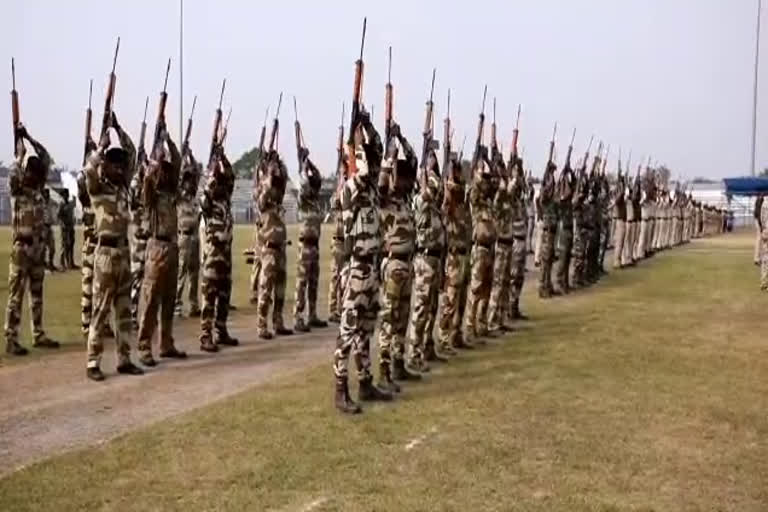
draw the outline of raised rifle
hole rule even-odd
[[[92,113],[91,102],[92,104],[92,91],[93,81],[91,78],[89,86],[89,94],[88,107],[86,111],[85,129],[84,140],[83,165],[85,165],[87,159],[89,148],[89,141],[91,137]]]
[[[481,105],[481,110],[479,117],[476,141],[472,161],[472,175],[480,157],[480,153],[482,145],[484,128],[485,116],[484,112],[487,93],[487,84],[484,88],[483,97]]]
[[[521,113],[521,106],[519,103],[516,120],[515,127],[513,131],[513,136],[510,151],[510,168],[512,168],[516,165],[517,161],[518,151],[519,129],[519,124]]]
[[[12,57],[12,89],[11,93],[12,105],[12,124],[14,143],[14,155],[18,157],[18,143],[19,139],[18,128],[20,124],[20,115],[18,93],[15,84],[15,61]]]
[[[556,137],[557,129],[557,122],[555,122],[552,139],[551,139],[549,152],[548,163],[549,164],[554,162],[555,141]]]
[[[141,159],[145,158],[145,142],[146,130],[147,126],[146,119],[148,109],[148,105],[149,97],[146,97],[145,104],[143,119],[140,130],[139,143],[137,154],[138,163],[141,163]]]
[[[344,125],[345,109],[345,105],[343,102],[342,106],[341,121],[339,127],[339,133],[337,145],[337,159],[336,172],[337,184],[340,185],[345,177],[342,171],[343,162],[344,154]]]
[[[153,145],[153,154],[160,145],[162,145],[161,135],[165,125],[165,112],[167,101],[167,85],[171,62],[169,57],[166,71],[163,89],[160,94],[160,98],[159,102],[154,134]]]
[[[572,133],[572,137],[569,144],[563,169],[564,172],[565,170],[566,169],[570,169],[571,158],[573,149],[573,145],[575,138],[576,130],[575,126]]]
[[[220,96],[220,100],[217,108],[215,114],[214,126],[213,131],[209,159],[209,166],[214,161],[216,148],[219,143],[219,138],[222,119],[222,110],[221,110],[226,83],[226,79],[224,79],[222,85]]]
[[[281,92],[280,94],[275,116],[273,122],[272,128],[269,141],[268,150],[270,152],[277,149],[277,139],[279,132],[279,115],[282,99],[283,93]]]
[[[452,144],[451,143],[452,136],[450,114],[450,108],[451,98],[450,89],[448,89],[447,102],[447,113],[444,121],[444,125],[443,168],[444,176],[447,176],[449,168],[451,149]]]
[[[351,175],[357,172],[356,166],[354,141],[356,124],[360,113],[362,97],[363,75],[364,68],[363,57],[364,48],[367,23],[367,18],[364,18],[360,52],[360,56],[355,65],[355,75],[351,111],[350,126],[348,139],[349,155],[348,168]]]
[[[116,82],[116,78],[115,71],[120,42],[120,37],[118,37],[115,50],[112,69],[109,77],[109,81],[105,99],[105,104],[100,135],[101,138],[106,134],[111,124],[111,121]]]
[[[193,99],[193,104],[190,112],[183,142],[183,147],[188,149],[189,145],[193,123],[193,119],[196,103],[197,96],[195,95]]]
[[[228,132],[228,125],[231,117],[232,111],[232,107],[230,107],[227,118],[226,119],[223,124],[221,133],[220,138],[220,143],[223,147],[223,145],[226,140],[226,139]]]
[[[304,146],[305,148],[301,127],[298,118],[296,97],[294,95],[294,105],[295,121],[294,125],[295,131],[295,138],[297,154],[298,166],[298,172],[300,176],[302,175],[304,170],[303,152]]]
[[[490,143],[492,152],[496,152],[498,148],[497,134],[496,113],[496,97],[493,98],[492,115],[492,120],[490,136]]]
[[[393,86],[391,82],[392,52],[392,49],[390,45],[388,53],[388,80],[385,89],[385,152],[388,150],[391,138],[391,128],[393,116]]]
[[[259,141],[258,146],[258,153],[254,171],[253,175],[254,181],[254,186],[257,187],[259,183],[261,163],[264,157],[264,150],[266,131],[266,125],[269,115],[269,107],[267,107],[263,124],[260,133]]]
[[[426,104],[425,120],[423,132],[423,143],[421,165],[424,170],[426,170],[427,161],[426,162],[430,149],[433,149],[433,112],[434,108],[433,97],[436,73],[436,69],[433,69],[429,99]]]

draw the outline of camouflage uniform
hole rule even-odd
[[[381,390],[372,384],[369,350],[370,339],[374,331],[378,309],[378,293],[379,283],[377,267],[381,243],[380,232],[379,203],[375,188],[382,158],[382,145],[379,137],[368,118],[363,118],[354,131],[355,155],[348,155],[356,161],[357,173],[347,179],[342,192],[341,202],[345,231],[345,244],[350,255],[348,281],[344,289],[340,330],[334,354],[333,369],[336,382],[335,404],[338,409],[348,413],[360,412],[359,406],[349,399],[348,384],[348,360],[351,352],[355,361],[360,385],[360,400],[392,399],[392,395]]]
[[[652,224],[654,215],[654,209],[652,205],[653,199],[647,189],[645,195],[641,202],[641,217],[640,232],[635,251],[635,259],[640,260],[645,258],[652,248],[650,245],[653,241],[651,236],[653,228]]]
[[[49,189],[43,189],[44,212],[43,216],[44,222],[43,238],[44,244],[44,256],[43,260],[47,268],[51,270],[55,270],[54,260],[56,249],[55,238],[53,229],[54,219],[57,217],[56,206],[55,202],[51,201]]]
[[[340,195],[338,190],[334,192],[331,201],[331,213],[334,224],[333,235],[331,239],[331,271],[328,294],[329,320],[334,323],[339,323],[341,318],[341,302],[343,293],[342,274],[348,258],[344,248],[344,228],[341,210]]]
[[[34,345],[43,348],[58,348],[58,343],[48,339],[43,329],[43,284],[45,273],[45,267],[43,257],[45,230],[45,210],[47,206],[42,194],[42,190],[51,162],[50,156],[43,146],[29,137],[29,141],[33,146],[37,155],[24,159],[25,151],[22,138],[18,141],[17,152],[18,156],[11,169],[8,180],[12,205],[12,243],[9,261],[8,286],[8,300],[5,319],[6,352],[16,355],[27,355],[27,350],[18,343],[18,334],[24,293],[29,285],[29,297]]]
[[[556,167],[550,162],[547,167],[540,192],[539,199],[541,207],[542,217],[541,259],[538,291],[540,297],[545,298],[551,297],[554,293],[551,274],[555,253],[555,241],[557,234],[557,206],[555,196],[555,183],[554,174]]]
[[[508,330],[505,324],[509,311],[512,264],[512,255],[514,242],[513,231],[513,207],[511,193],[511,181],[504,175],[500,182],[494,201],[494,215],[498,227],[497,232],[498,237],[496,242],[493,267],[492,288],[489,300],[488,321],[488,331]]]
[[[147,163],[142,151],[138,157],[137,171],[132,178],[129,189],[130,212],[131,214],[129,234],[130,238],[130,270],[131,274],[130,293],[131,314],[135,327],[137,324],[138,306],[144,272],[146,248],[149,235],[148,224],[142,202],[142,190]]]
[[[145,266],[138,312],[138,349],[142,364],[153,367],[155,363],[152,354],[152,339],[156,331],[158,316],[160,320],[160,357],[184,358],[186,354],[177,350],[174,345],[173,329],[179,260],[177,203],[181,157],[175,145],[165,132],[164,137],[171,160],[152,161],[148,167],[143,186],[143,203],[149,224],[149,240],[147,244]]]
[[[179,263],[175,304],[175,313],[181,315],[183,311],[184,293],[188,283],[189,316],[194,317],[201,315],[198,298],[199,273],[200,269],[200,253],[199,222],[200,216],[199,203],[197,199],[198,165],[187,148],[185,156],[189,158],[189,162],[185,163],[184,173],[181,180],[181,187],[177,202]]]
[[[533,184],[529,182],[527,190],[523,191],[526,216],[527,217],[526,248],[526,252],[533,255],[535,222],[535,207],[534,200],[535,190]]]
[[[94,254],[93,299],[92,320],[89,327],[87,356],[88,376],[96,381],[104,379],[99,369],[103,350],[103,337],[109,314],[114,310],[115,324],[115,339],[119,372],[137,374],[143,373],[130,362],[130,340],[131,335],[129,250],[127,243],[129,217],[128,192],[125,182],[135,167],[136,152],[133,143],[123,130],[116,127],[119,134],[122,150],[114,148],[107,151],[103,145],[90,154],[84,172],[88,191],[95,217],[95,233],[96,245]],[[113,152],[122,153],[125,160],[122,166],[108,163]],[[114,176],[109,173],[121,172],[123,176]]]
[[[429,368],[425,360],[425,351],[434,353],[434,346],[426,345],[433,334],[427,331],[430,324],[430,315],[437,297],[440,283],[441,261],[445,246],[445,233],[440,211],[437,202],[440,189],[440,178],[431,170],[421,170],[427,173],[426,186],[415,198],[415,215],[417,250],[414,261],[413,310],[411,317],[411,328],[413,335],[408,361],[410,367],[419,371],[428,371]]]
[[[260,233],[262,225],[261,215],[258,209],[259,193],[259,180],[256,168],[254,171],[254,185],[252,195],[254,205],[253,209],[254,223],[253,238],[252,242],[253,260],[251,267],[250,278],[250,303],[258,307],[259,299],[258,289],[261,272],[261,246]]]
[[[510,304],[509,311],[511,320],[526,319],[520,309],[520,300],[525,278],[528,247],[526,239],[529,228],[530,217],[526,213],[526,184],[523,163],[520,158],[516,158],[516,164],[511,166],[513,174],[512,183],[512,220],[514,243],[512,247]]]
[[[492,287],[493,251],[497,238],[496,228],[493,216],[493,201],[495,194],[494,186],[489,162],[483,157],[473,171],[477,173],[470,191],[470,198],[471,214],[474,221],[472,238],[473,244],[470,264],[471,270],[465,317],[465,342],[488,334],[487,321],[487,309]]]
[[[62,269],[72,269],[76,268],[74,261],[75,225],[75,205],[74,201],[70,201],[68,193],[65,188],[64,199],[64,203],[60,206],[59,211],[58,218],[61,228],[62,250],[60,258],[60,265]]]
[[[308,331],[312,327],[327,327],[326,323],[318,318],[317,311],[317,303],[319,272],[319,242],[321,233],[322,215],[322,208],[319,195],[321,184],[320,172],[311,161],[306,157],[302,159],[300,176],[302,177],[299,199],[299,210],[302,215],[302,224],[300,228],[295,288],[294,318],[296,330]],[[308,318],[305,323],[304,312],[308,305]]]
[[[598,271],[600,249],[601,213],[599,199],[599,177],[596,173],[596,169],[593,169],[593,173],[590,177],[590,191],[585,206],[585,225],[587,229],[586,272],[586,279],[587,283],[595,283],[599,278],[599,269]],[[600,159],[596,159],[596,163],[595,168],[599,168]]]
[[[611,206],[614,227],[613,231],[614,245],[614,255],[613,268],[620,268],[624,265],[623,261],[627,227],[628,221],[627,203],[625,197],[625,183],[624,178],[621,173],[621,168],[619,163],[618,177],[613,194]]]
[[[203,257],[201,286],[202,300],[200,345],[202,351],[217,352],[220,345],[237,345],[239,341],[229,335],[227,325],[232,285],[232,259],[233,219],[231,211],[231,197],[234,186],[234,175],[230,164],[221,147],[217,145],[214,157],[210,164],[209,178],[200,201],[200,210],[205,223],[203,243]]]
[[[571,285],[574,287],[581,287],[585,285],[585,278],[587,238],[587,232],[585,226],[585,203],[588,192],[588,185],[586,173],[586,164],[584,163],[580,169],[573,196],[572,203],[573,207],[574,235],[572,250],[573,269],[573,273]]]
[[[81,204],[83,231],[83,239],[81,251],[81,330],[86,345],[90,328],[92,312],[93,274],[94,254],[96,246],[95,227],[95,218],[87,188],[85,173],[81,170],[77,176],[78,198]]]
[[[573,228],[574,224],[573,217],[573,194],[575,182],[568,160],[561,173],[557,186],[557,196],[560,224],[558,242],[558,261],[555,270],[555,283],[559,292],[568,293],[570,289],[570,272],[574,235]]]

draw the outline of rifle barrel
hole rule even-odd
[[[367,25],[367,17],[364,17],[361,45],[360,54],[360,59],[362,62],[364,50],[365,40]]]
[[[193,117],[196,105],[197,95],[195,95],[193,99],[193,103],[190,114],[189,118],[191,119]]]
[[[120,44],[120,37],[118,36],[114,55],[113,60],[112,74],[114,74],[115,73],[116,65]]]
[[[12,90],[16,91],[15,78],[15,58],[12,57]]]
[[[220,110],[222,106],[226,83],[226,78],[225,78],[222,83],[222,86],[220,95],[220,99],[218,109]]]
[[[143,120],[144,124],[146,121],[146,116],[147,114],[149,97],[148,96],[146,97],[145,106]]]
[[[89,96],[88,107],[89,111],[91,109],[92,97],[92,93],[93,79],[90,80],[89,89]]]
[[[171,64],[171,60],[169,57],[168,62],[165,77],[163,89],[163,92],[166,92],[167,88],[167,85],[169,74]]]

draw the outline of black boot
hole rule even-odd
[[[347,379],[345,378],[342,380],[337,378],[335,394],[335,407],[341,412],[347,414],[358,414],[362,412],[362,410],[360,406],[352,400],[349,394]]]
[[[379,380],[376,387],[389,391],[391,393],[397,393],[401,392],[400,386],[395,382],[392,379],[389,363],[381,362],[379,366],[380,369],[379,374]]]
[[[132,363],[131,361],[127,361],[117,367],[117,372],[121,374],[138,376],[139,375],[143,375],[144,371],[140,368]]]
[[[428,342],[425,347],[424,357],[426,361],[433,362],[447,362],[447,359],[436,352],[434,342]]]
[[[383,390],[374,385],[370,376],[360,381],[358,397],[360,401],[390,401],[394,398],[391,393]]]
[[[394,359],[392,365],[392,378],[397,381],[417,381],[422,379],[420,374],[411,372],[405,367],[405,363],[404,359]]]
[[[28,350],[17,342],[7,342],[6,349],[6,353],[10,355],[19,356],[24,356],[28,354]]]
[[[42,337],[42,338],[38,340],[33,343],[33,347],[37,348],[52,349],[56,349],[60,348],[60,343],[51,339],[46,337]]]
[[[329,324],[325,321],[320,319],[313,315],[309,321],[309,326],[315,328],[326,328]]]
[[[99,367],[88,367],[86,371],[86,375],[88,379],[98,382],[104,381],[105,377]]]

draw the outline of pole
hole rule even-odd
[[[184,103],[183,94],[183,0],[179,0],[179,13],[180,11],[179,20],[179,131],[180,137],[183,137],[184,131],[184,118],[183,107]]]
[[[760,36],[761,20],[760,21],[762,0],[758,0],[757,22],[756,35],[755,59],[754,72],[753,107],[752,126],[751,158],[750,165],[750,169],[752,176],[756,175],[755,161],[756,155],[756,136],[757,114],[758,88],[759,64]]]

